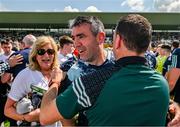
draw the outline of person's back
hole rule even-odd
[[[131,58],[126,57],[118,61],[124,64],[115,64],[123,67],[121,69],[113,73],[112,77],[105,83],[104,87],[101,92],[101,93],[92,107],[91,107],[86,111],[88,119],[88,124],[94,126],[92,125],[97,125],[101,126],[105,125],[118,126],[122,125],[131,126],[137,126],[144,125],[148,126],[159,125],[163,125],[165,121],[166,112],[164,112],[164,108],[160,108],[165,106],[169,102],[168,98],[164,98],[164,93],[168,93],[167,84],[164,78],[159,74],[147,66],[137,57],[129,57]],[[90,101],[93,95],[89,95]],[[93,90],[92,94],[96,92]],[[132,62],[132,58],[134,59]],[[85,82],[87,81],[82,81]]]
[[[13,77],[16,77],[18,73],[22,70],[26,68],[29,63],[28,56],[29,58],[30,48],[28,48],[20,51],[15,52],[13,55],[18,55],[19,54],[23,55],[23,58],[22,62],[24,63],[14,66],[16,67],[13,67],[9,70],[6,72],[14,74],[13,75]]]

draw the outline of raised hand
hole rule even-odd
[[[16,55],[14,55],[10,57],[7,61],[9,63],[10,67],[13,67],[17,65],[22,64],[23,56],[20,54]]]

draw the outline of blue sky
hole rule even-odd
[[[35,12],[33,11],[40,12],[180,12],[180,0],[0,0],[0,11],[14,11]]]

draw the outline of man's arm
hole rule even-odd
[[[52,84],[49,89],[45,94],[43,97],[41,104],[40,113],[40,121],[41,125],[47,125],[52,124],[57,121],[64,118],[62,116],[59,112],[56,105],[56,101],[55,99],[58,93],[58,84],[56,83],[52,83]]]
[[[5,62],[1,64],[0,65],[0,75],[2,75],[6,70],[10,69],[10,65],[6,62]]]
[[[168,71],[170,72],[167,72],[167,73],[166,77],[167,75],[167,80],[169,84],[170,91],[172,91],[174,88],[177,81],[180,76],[180,68],[173,68]]]
[[[50,87],[46,93],[44,95],[41,103],[40,120],[41,125],[46,125],[51,124],[61,119],[63,119],[63,118],[59,112],[56,105],[56,101],[55,99],[58,94],[58,90],[59,84],[63,78],[63,72],[58,68],[54,68],[56,69],[53,69],[51,76],[51,80]]]
[[[19,64],[22,64],[23,56],[19,54],[20,55],[14,55],[10,57],[7,61],[8,62],[5,62],[1,64],[0,65],[0,76],[2,74],[9,69],[11,68],[9,67],[13,67]]]

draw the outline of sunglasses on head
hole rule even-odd
[[[46,49],[48,50],[43,49],[39,49],[38,51],[37,49],[37,54],[39,55],[43,55],[47,52],[48,55],[52,55],[56,52],[55,51],[54,49]]]

